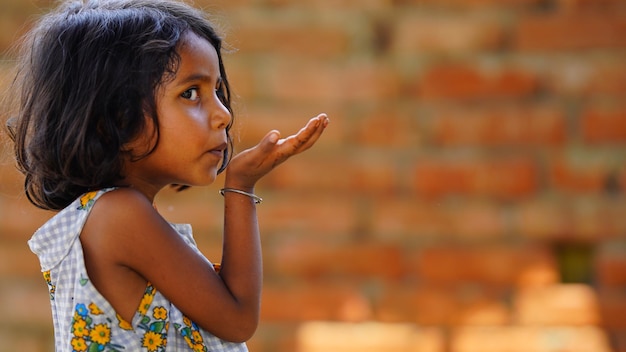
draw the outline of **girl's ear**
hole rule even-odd
[[[138,160],[148,155],[155,149],[158,142],[158,131],[152,118],[145,116],[143,128],[130,140],[126,143],[122,145],[120,152],[130,157],[130,160]]]

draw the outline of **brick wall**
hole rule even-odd
[[[298,0],[195,0],[216,15],[236,51],[225,58],[237,98],[238,149],[250,146],[271,127],[291,134],[309,117],[325,110],[332,119],[331,127],[315,148],[277,170],[260,184],[257,192],[267,200],[258,208],[264,243],[265,281],[261,327],[249,345],[256,352],[384,351],[465,352],[626,351],[626,167],[626,3],[622,0]],[[5,146],[0,173],[0,351],[51,351],[51,323],[45,286],[25,241],[50,214],[32,209],[20,193],[21,178],[14,170]],[[159,208],[171,221],[192,222],[200,245],[211,259],[219,261],[221,201],[217,193],[218,184],[177,194],[167,191],[158,198]],[[44,11],[51,1],[0,0],[0,48],[4,51],[33,16]],[[0,61],[3,83],[12,64],[10,54]]]

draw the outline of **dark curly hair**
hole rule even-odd
[[[222,39],[202,12],[183,3],[170,0],[91,0],[67,2],[54,12],[43,17],[25,39],[14,85],[19,95],[16,117],[7,124],[14,146],[18,167],[25,176],[25,192],[29,200],[38,207],[51,210],[63,209],[79,196],[88,191],[114,186],[123,178],[123,156],[137,160],[151,153],[159,141],[158,120],[155,95],[158,88],[174,76],[180,62],[177,46],[185,33],[191,31],[210,42],[217,51],[222,84],[218,95],[232,116],[230,89],[222,59]],[[156,142],[144,155],[129,155],[133,151],[125,151],[124,146],[146,128],[146,116],[154,121]],[[229,143],[219,173],[225,169],[232,154],[231,120],[226,130]]]

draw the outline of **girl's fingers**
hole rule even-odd
[[[294,155],[306,150],[312,146],[319,138],[324,129],[328,123],[328,119],[325,114],[321,114],[316,117],[311,119],[308,124],[295,134],[279,142],[280,146],[285,145],[286,150],[284,152]]]
[[[317,125],[316,129],[314,129],[312,134],[307,137],[306,141],[299,146],[298,147],[296,152],[299,153],[304,151],[308,149],[314,145],[317,141],[326,127],[328,123],[328,119],[325,114],[318,116],[319,121]]]
[[[275,146],[279,141],[280,137],[280,132],[276,130],[272,130],[263,138],[260,144],[260,148],[263,152],[268,153],[270,153]]]
[[[256,147],[252,148],[237,155],[231,162],[230,169],[239,168],[234,165],[240,166],[247,165],[252,168],[249,170],[256,169],[252,172],[260,177],[270,171],[275,167],[289,158],[306,150],[313,146],[320,137],[328,122],[328,119],[325,114],[321,114],[309,120],[306,125],[295,134],[280,140],[280,132],[276,130],[272,130],[265,135]]]

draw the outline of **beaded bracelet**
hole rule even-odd
[[[241,190],[230,188],[224,188],[219,190],[219,192],[223,197],[225,192],[231,192],[236,193],[247,196],[253,199],[255,204],[260,204],[263,200],[262,198],[252,193],[249,193]]]

